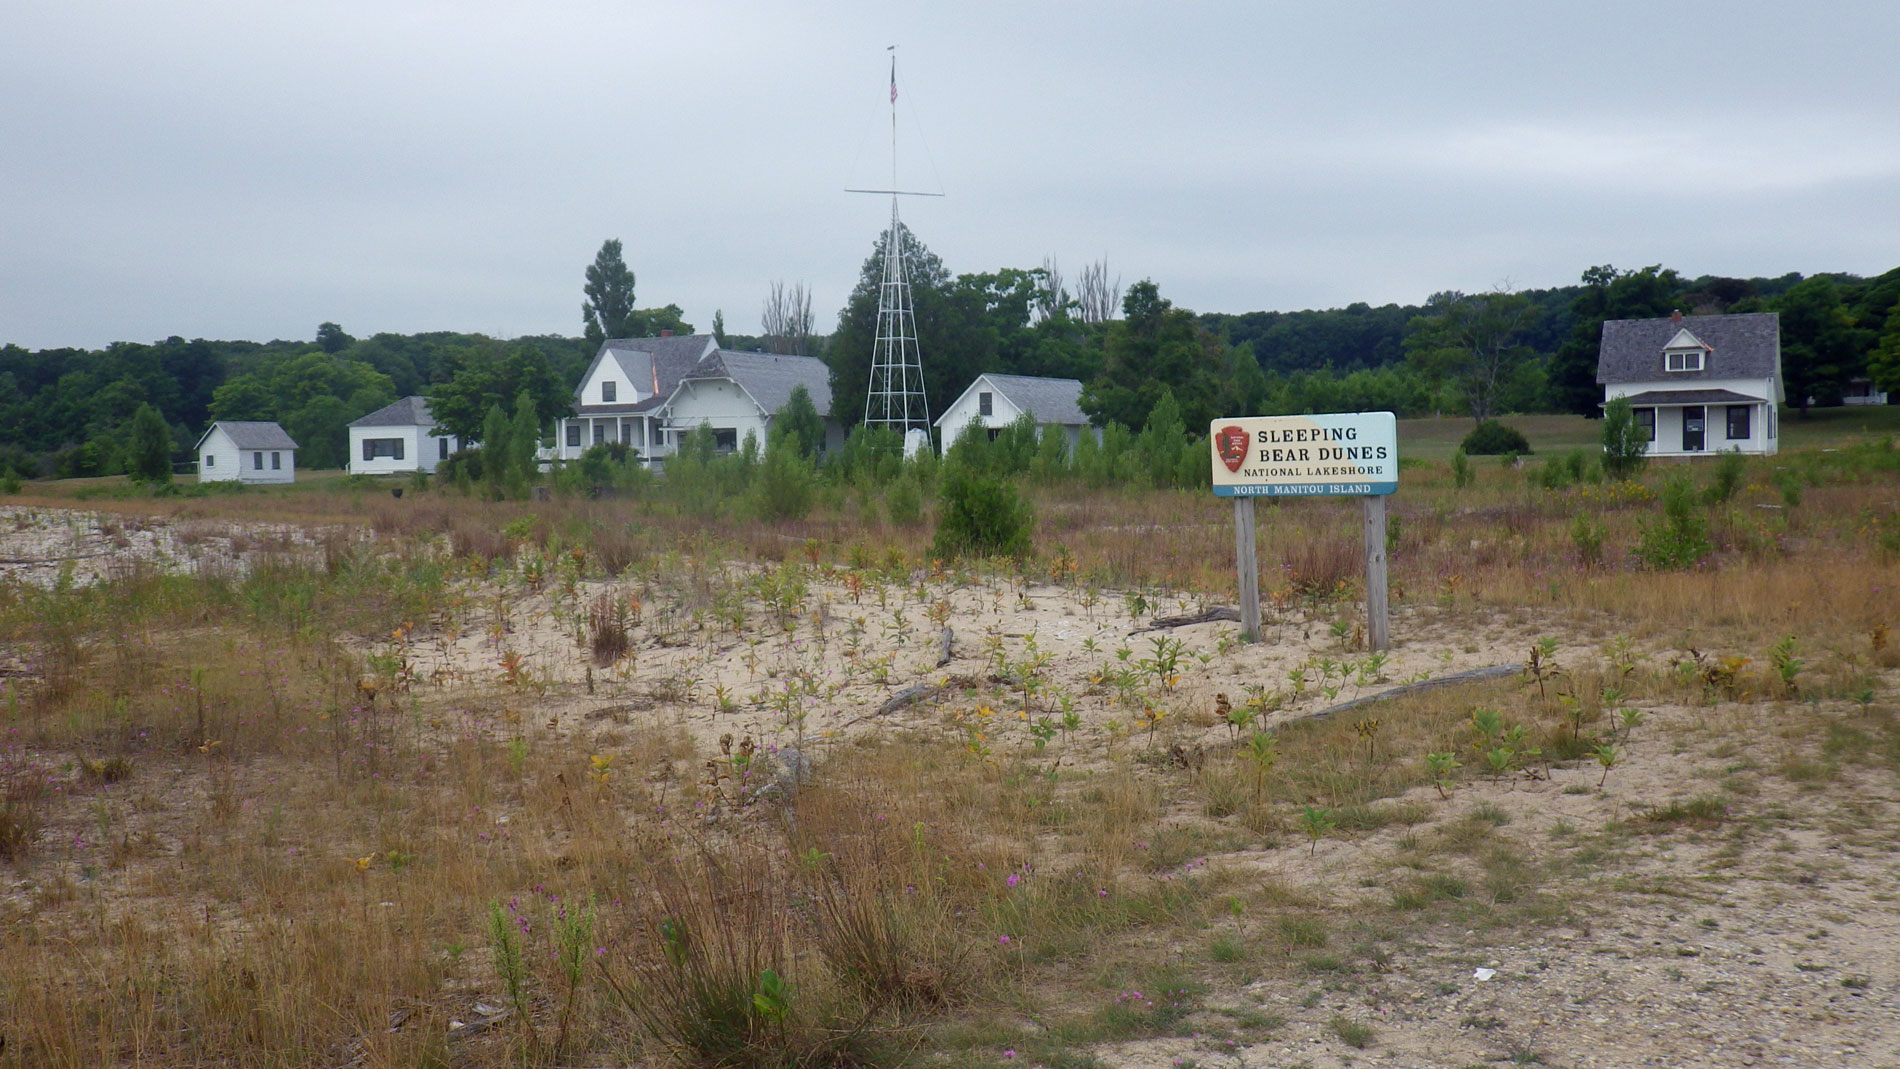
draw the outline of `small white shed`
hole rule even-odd
[[[363,416],[349,425],[349,451],[348,470],[353,474],[396,474],[433,471],[460,446],[456,436],[433,434],[437,425],[425,397],[412,395]]]
[[[295,456],[298,446],[277,423],[254,421],[217,421],[210,426],[195,446],[200,482],[235,481],[250,484],[293,483],[295,478]]]
[[[988,431],[991,439],[1026,412],[1039,427],[1057,426],[1063,431],[1068,448],[1072,451],[1084,431],[1100,436],[1078,405],[1084,384],[1078,380],[986,373],[978,376],[935,422],[946,450],[972,421]]]

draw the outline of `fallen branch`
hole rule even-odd
[[[933,685],[920,683],[908,687],[889,698],[879,706],[877,715],[887,715],[936,696],[940,688]]]
[[[941,632],[939,646],[939,656],[935,667],[942,668],[953,660],[953,649],[954,637],[953,630],[948,626],[944,626]]]
[[[1139,634],[1144,632],[1175,628],[1197,624],[1220,621],[1239,622],[1240,615],[1237,609],[1224,606],[1216,606],[1201,613],[1168,617],[1158,617],[1151,620],[1147,626],[1134,629],[1130,634]]]
[[[1450,675],[1402,685],[1376,694],[1359,697],[1294,719],[1299,720],[1316,720],[1367,705],[1409,695],[1438,687],[1488,681],[1501,679],[1520,673],[1523,669],[1522,664],[1509,664],[1469,670]]]

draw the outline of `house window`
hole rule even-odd
[[[1778,410],[1772,405],[1768,405],[1767,437],[1772,440],[1777,437],[1778,423]]]
[[[979,393],[979,414],[984,417],[988,417],[993,415],[993,396],[991,392],[985,391]]]
[[[207,468],[215,467],[215,455],[211,454],[206,454],[203,458],[203,466]]]
[[[581,426],[576,422],[567,422],[565,426],[565,439],[567,447],[578,448],[581,444]]]
[[[271,454],[271,470],[281,470],[281,453],[273,451]]]
[[[716,429],[712,431],[715,450],[722,453],[736,452],[738,445],[738,438],[736,429]]]
[[[450,454],[449,439],[445,437],[438,437],[438,459],[443,460],[447,460]]]
[[[261,452],[254,452],[254,470],[263,470],[264,464],[264,454]]]
[[[605,439],[604,434],[604,426],[596,421],[592,427],[592,444],[599,445],[603,443]]]
[[[601,384],[602,403],[612,403],[616,401],[617,395],[617,383],[610,381],[606,381]]]
[[[1744,405],[1732,405],[1727,407],[1727,438],[1731,440],[1749,439],[1752,433],[1751,418],[1752,406]]]
[[[1704,349],[1665,351],[1665,367],[1668,372],[1695,372],[1704,370]]]
[[[1633,409],[1637,424],[1643,429],[1647,441],[1652,442],[1656,441],[1656,426],[1655,409],[1650,407],[1640,407]]]
[[[404,451],[403,440],[399,438],[365,439],[363,441],[363,460],[368,461],[384,458],[398,460],[404,459]]]

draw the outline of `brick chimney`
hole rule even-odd
[[[1672,322],[1678,324],[1682,321],[1683,317],[1679,308],[1672,311]]]
[[[674,331],[670,329],[662,329],[659,337],[666,338],[674,336]],[[1678,311],[1676,319],[1680,319],[1680,315]]]

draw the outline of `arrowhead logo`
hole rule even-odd
[[[1245,459],[1248,440],[1248,435],[1243,428],[1231,425],[1221,429],[1215,436],[1215,443],[1218,455],[1230,473],[1237,473]]]

